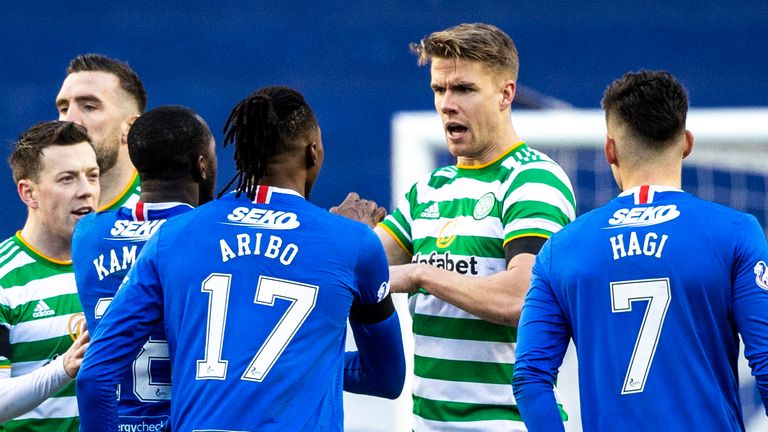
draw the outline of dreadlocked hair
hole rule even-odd
[[[268,167],[271,158],[291,149],[291,145],[304,133],[318,126],[314,114],[302,95],[294,90],[284,86],[269,86],[258,90],[237,104],[232,111],[224,126],[224,147],[233,142],[235,147],[234,156],[237,173],[218,194],[220,198],[236,182],[236,191],[238,198],[243,192],[253,201],[260,180],[269,174]]]

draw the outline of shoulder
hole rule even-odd
[[[756,217],[748,213],[743,212],[722,204],[706,200],[690,195],[686,194],[689,198],[691,205],[691,211],[708,223],[712,223],[718,226],[720,231],[728,237],[735,236],[735,234],[744,233],[745,227],[756,228],[762,232],[762,228],[759,223]],[[761,240],[765,237],[761,235]]]
[[[111,227],[119,214],[117,210],[105,210],[103,211],[91,213],[82,218],[75,226],[72,239],[72,246],[73,252],[84,242],[88,241],[92,238],[101,236],[105,226]]]
[[[532,179],[540,182],[551,183],[553,182],[566,184],[570,188],[570,181],[565,172],[560,165],[543,152],[535,149],[523,144],[512,151],[503,158],[500,164],[502,174],[514,180],[519,178],[527,181]]]
[[[196,225],[198,219],[203,220],[209,220],[203,215],[207,215],[223,205],[218,201],[212,201],[201,206],[175,215],[167,219],[157,230],[150,240],[155,237],[161,237],[165,239],[176,236],[188,227]]]
[[[426,189],[438,189],[456,178],[459,169],[454,165],[450,165],[437,168],[428,174],[421,177],[411,186],[410,194],[422,192]]]
[[[591,239],[595,238],[589,232],[595,232],[609,227],[609,220],[618,208],[613,201],[585,213],[576,218],[551,236],[550,242],[557,245],[562,245],[569,242],[583,243],[587,237]],[[566,246],[565,251],[569,250]]]
[[[345,236],[351,235],[358,238],[368,232],[372,235],[374,235],[371,227],[361,222],[339,215],[331,213],[324,209],[310,204],[312,206],[313,218],[335,233],[335,235],[340,235]]]
[[[13,236],[0,243],[0,287],[7,286],[6,280],[11,272],[16,269],[37,263],[36,258],[28,253],[16,236]]]

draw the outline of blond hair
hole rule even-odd
[[[506,33],[493,25],[478,23],[462,24],[445,30],[434,32],[417,43],[410,43],[410,49],[418,58],[418,65],[426,65],[433,57],[464,59],[481,62],[492,70],[506,74],[513,80],[517,81],[519,66],[519,62],[517,50],[513,41]]]

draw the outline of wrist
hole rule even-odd
[[[65,359],[65,355],[58,355],[52,359],[50,363],[52,367],[56,370],[56,376],[61,379],[67,378],[68,379],[74,379],[69,373],[66,366]]]
[[[411,286],[415,286],[417,290],[420,289],[429,292],[426,282],[428,272],[434,268],[430,265],[421,263],[422,264],[415,264],[412,272],[410,272],[411,281]]]

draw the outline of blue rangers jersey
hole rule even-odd
[[[81,431],[114,430],[114,398],[110,393],[111,374],[125,366],[125,354],[138,348],[137,337],[164,319],[172,366],[173,398],[171,415],[174,431],[341,431],[343,427],[342,388],[366,393],[365,381],[375,374],[359,372],[371,358],[386,365],[373,378],[401,375],[391,380],[389,398],[401,391],[404,366],[399,326],[394,308],[378,317],[376,305],[389,301],[388,266],[382,245],[369,227],[317,208],[292,190],[260,186],[255,201],[231,194],[166,222],[147,244],[96,331],[77,380],[79,403],[90,408],[81,412]],[[347,316],[356,335],[380,335],[359,345],[360,356],[344,353]],[[377,351],[381,347],[398,347],[390,351]]]
[[[746,347],[745,353],[768,411],[768,248],[763,231],[753,217],[692,196],[677,189],[645,185],[625,192],[608,204],[581,217],[551,238],[538,255],[518,331],[518,346],[514,388],[524,421],[531,432],[563,430],[551,388],[571,336],[577,349],[583,430],[587,431],[744,431],[738,391],[737,363],[740,334]]]
[[[190,211],[193,207],[184,203],[146,203],[138,201],[134,208],[124,207],[117,210],[90,214],[77,224],[72,243],[73,266],[80,300],[84,310],[87,328],[93,333],[123,280],[150,236],[169,218]],[[119,395],[120,430],[132,430],[131,425],[142,430],[162,430],[169,419],[171,390],[170,379],[170,366],[165,332],[162,326],[157,326],[143,345],[140,353],[136,356],[126,372],[122,373],[118,391]]]

